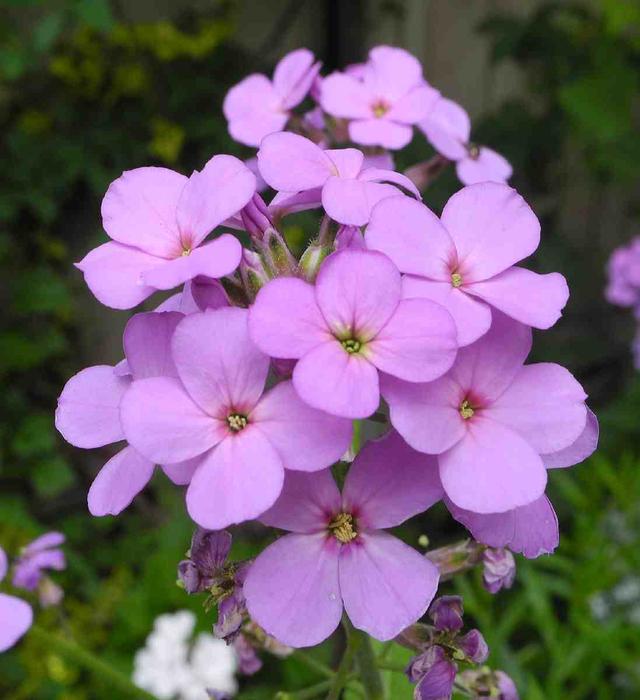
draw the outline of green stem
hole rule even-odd
[[[339,700],[342,691],[348,682],[354,662],[356,653],[362,642],[362,635],[356,632],[349,622],[344,618],[343,623],[347,634],[346,647],[338,668],[330,687],[329,693],[326,700]]]
[[[333,670],[309,654],[298,649],[294,651],[292,656],[300,661],[311,669],[316,671],[318,674],[331,680],[335,674]]]
[[[399,673],[405,673],[405,666],[391,662],[386,661],[378,659],[377,666],[379,669],[386,670]]]
[[[133,684],[126,675],[83,647],[73,640],[49,631],[35,624],[29,632],[30,637],[35,638],[44,647],[63,656],[92,673],[96,678],[102,680],[120,693],[122,697],[139,698],[143,700],[155,700],[155,696]]]
[[[370,637],[363,633],[359,633],[362,637],[362,642],[358,647],[356,651],[356,659],[361,679],[364,687],[367,700],[385,700],[385,691],[381,676],[378,668]]]
[[[357,455],[360,450],[361,443],[362,425],[362,420],[353,420],[353,434],[352,441],[351,450],[354,456]]]

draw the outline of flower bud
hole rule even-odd
[[[38,586],[38,594],[40,605],[44,608],[56,606],[60,604],[64,597],[63,589],[52,581],[49,577],[45,576],[41,580]]]
[[[330,246],[314,242],[306,249],[300,259],[298,268],[301,275],[308,282],[313,283],[315,280],[321,265],[326,258],[332,251]]]
[[[434,601],[430,607],[428,613],[434,623],[436,630],[441,631],[456,632],[463,627],[463,602],[461,596],[441,596]]]
[[[270,277],[259,254],[244,248],[238,270],[248,299],[252,302],[261,288],[269,281]]]
[[[261,243],[255,245],[261,256],[271,276],[290,275],[294,274],[297,266],[297,262],[291,253],[282,235],[273,226],[265,230]]]
[[[519,700],[518,692],[514,682],[507,674],[502,671],[496,671],[495,675],[497,682],[497,687],[499,692],[498,699],[501,700]]]
[[[254,674],[260,670],[262,666],[262,662],[249,640],[244,634],[240,633],[233,641],[233,646],[237,656],[238,662],[238,669],[240,674],[249,676]]]
[[[471,662],[480,664],[485,662],[488,657],[489,651],[488,645],[478,629],[473,629],[457,640],[457,646]]]
[[[244,208],[241,210],[240,215],[244,227],[254,242],[262,240],[266,231],[270,228],[273,228],[274,224],[266,204],[260,195],[256,193]]]
[[[457,669],[456,665],[448,659],[443,649],[438,646],[430,646],[426,651],[411,661],[406,671],[409,678],[412,682],[417,683],[414,693],[415,700],[448,700],[451,696]]]
[[[487,548],[483,554],[483,582],[484,586],[490,593],[495,594],[504,588],[507,589],[511,587],[514,581],[516,572],[516,567],[515,560],[512,553],[506,549],[499,549]]]

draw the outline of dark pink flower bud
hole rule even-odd
[[[463,602],[461,596],[441,596],[434,601],[429,609],[429,615],[433,621],[437,631],[444,631],[455,632],[461,629],[463,625]]]
[[[260,195],[256,193],[249,201],[241,211],[240,214],[244,227],[254,241],[263,239],[265,231],[270,228],[273,228],[274,224],[266,204]]]

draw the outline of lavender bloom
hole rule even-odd
[[[637,311],[640,306],[640,237],[635,237],[628,245],[617,248],[612,254],[609,260],[607,269],[608,275],[608,282],[605,292],[606,299],[612,304],[624,307],[634,307]]]
[[[474,663],[483,663],[487,660],[489,653],[489,648],[483,636],[480,631],[476,629],[472,629],[466,634],[458,639],[457,643],[459,648],[465,655],[468,659]]]
[[[495,549],[489,548],[484,552],[483,559],[484,568],[483,571],[483,583],[485,587],[490,593],[495,594],[504,588],[507,589],[511,587],[514,581],[516,572],[516,567],[515,560],[512,553],[506,549]]]
[[[463,626],[463,602],[461,596],[441,596],[434,601],[428,611],[431,618],[437,631],[441,631],[458,632]]]
[[[211,587],[221,572],[231,547],[232,538],[229,532],[223,531],[208,531],[198,527],[193,536],[189,553],[189,559],[180,562],[178,566],[178,575],[187,593],[192,594],[201,592]]]
[[[44,577],[44,571],[49,570],[62,571],[66,566],[65,555],[59,547],[64,543],[65,537],[59,532],[50,532],[38,538],[23,549],[20,557],[15,564],[12,582],[15,587],[30,591],[36,590]]]
[[[244,634],[238,634],[232,643],[237,656],[239,673],[249,676],[253,675],[259,671],[263,665],[254,648]]]
[[[412,660],[406,670],[407,675],[413,683],[417,683],[414,693],[414,700],[449,700],[453,690],[453,686],[457,670],[456,664],[448,659],[441,646],[430,646],[427,650]]]
[[[519,696],[514,682],[507,674],[502,671],[496,671],[495,674],[497,682],[497,685],[499,692],[498,700],[519,700]]]

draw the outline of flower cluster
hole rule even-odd
[[[129,310],[158,291],[183,287],[153,311],[134,314],[123,333],[124,359],[116,365],[89,367],[70,379],[60,396],[55,425],[70,443],[86,449],[123,441],[126,445],[101,469],[88,494],[93,515],[119,514],[148,482],[157,464],[178,486],[186,486],[186,509],[200,527],[179,573],[187,592],[207,591],[220,608],[218,635],[233,640],[249,616],[264,634],[293,647],[315,645],[330,636],[345,612],[354,627],[382,641],[394,638],[429,610],[439,583],[438,566],[387,531],[441,501],[479,543],[498,550],[485,552],[488,588],[497,590],[513,581],[512,551],[533,557],[553,551],[558,541],[557,517],[545,493],[548,470],[576,465],[595,450],[598,428],[581,386],[567,370],[551,362],[527,364],[533,329],[548,329],[558,320],[568,297],[567,283],[559,273],[539,274],[519,265],[539,247],[540,225],[530,206],[504,181],[511,170],[491,152],[469,144],[468,119],[425,82],[418,61],[399,48],[377,47],[365,63],[321,79],[312,55],[304,49],[284,57],[272,79],[252,75],[229,92],[224,107],[233,137],[259,148],[255,168],[274,193],[268,205],[257,192],[259,183],[249,166],[232,156],[217,155],[189,178],[163,168],[140,168],[123,174],[109,188],[102,204],[103,226],[112,240],[89,253],[79,265],[93,294],[108,306]],[[470,184],[452,196],[439,217],[426,206],[412,180],[394,171],[384,148],[399,149],[410,140],[417,124]],[[251,519],[286,532],[248,564],[230,564],[228,527]],[[288,248],[281,221],[292,212],[320,208],[318,233],[298,260]],[[358,450],[363,421],[389,422],[387,433]],[[291,112],[310,92],[322,108],[300,118]],[[334,148],[347,139],[367,149]]]

